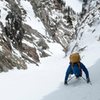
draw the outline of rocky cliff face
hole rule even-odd
[[[65,3],[61,0],[15,0],[1,0],[0,3],[1,4],[0,9],[0,71],[8,71],[9,69],[13,69],[13,67],[17,67],[19,69],[26,69],[27,67],[26,62],[30,62],[36,64],[37,66],[39,61],[40,63],[40,57],[46,57],[51,55],[47,53],[45,51],[49,49],[48,43],[51,42],[57,42],[61,44],[63,48],[67,51],[67,49],[69,45],[70,42],[74,36],[75,31],[75,27],[77,20],[76,21],[77,16],[75,12],[69,7],[65,7]],[[35,26],[32,26],[34,22],[33,18],[34,19],[38,19],[36,20],[43,26],[44,30],[44,32],[39,31],[40,29],[40,27],[35,28]],[[24,5],[29,5],[30,7],[29,9],[25,7],[28,7]],[[32,14],[30,16],[30,10]]]
[[[89,54],[90,53],[86,54],[85,55],[86,51],[87,50],[91,52],[90,56],[92,54],[96,54],[93,51],[93,49],[97,48],[95,49],[99,48],[99,45],[98,45],[100,41],[100,31],[99,33],[100,25],[100,0],[86,0],[89,2],[84,3],[83,6],[82,11],[79,17],[78,18],[78,22],[76,26],[77,31],[76,33],[76,37],[70,45],[69,48],[69,52],[66,54],[77,51],[80,52],[80,53],[83,57],[83,59],[86,55],[86,59],[88,58]],[[91,58],[93,58],[92,56]],[[95,57],[96,59],[96,56]],[[94,62],[94,59],[93,60]]]

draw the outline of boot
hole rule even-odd
[[[88,79],[87,77],[87,83],[91,82],[90,81],[89,77]]]
[[[67,80],[66,82],[65,80],[64,85],[68,85]]]

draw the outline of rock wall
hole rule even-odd
[[[45,35],[42,35],[38,30],[34,29],[29,25],[24,22],[27,15],[27,11],[21,6],[21,0],[7,0],[3,1],[0,1],[2,4],[5,3],[5,7],[1,9],[5,12],[5,18],[1,17],[5,21],[0,20],[0,39],[1,37],[0,44],[0,54],[1,52],[0,61],[0,71],[7,71],[16,67],[19,69],[26,69],[27,67],[26,63],[28,62],[36,64],[38,66],[39,61],[40,63],[40,57],[46,57],[51,55],[45,52],[49,47],[47,43],[48,42],[52,41],[53,42],[57,42],[61,44],[63,48],[67,51],[68,49],[69,44],[72,39],[75,32],[76,18],[76,13],[69,7],[65,7],[65,3],[61,0],[28,0],[30,3],[32,7],[36,17],[40,19],[40,20],[43,24],[46,30]],[[0,13],[0,17],[2,14],[3,13]]]

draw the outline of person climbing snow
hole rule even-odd
[[[69,58],[70,60],[70,62],[66,72],[64,83],[65,85],[69,83],[67,82],[70,74],[74,74],[76,78],[82,77],[82,72],[83,70],[86,76],[86,80],[88,84],[90,82],[89,73],[87,69],[83,63],[81,62],[80,61],[80,57],[79,53],[74,53],[72,54],[71,54]]]

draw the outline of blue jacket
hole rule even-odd
[[[72,67],[72,64],[70,63],[68,68],[66,72],[65,81],[67,81],[69,76],[69,74],[75,74],[76,77],[81,76],[82,76],[82,70],[83,70],[86,76],[86,79],[89,79],[89,73],[87,69],[83,63],[79,62],[80,63],[80,67],[76,62]]]

